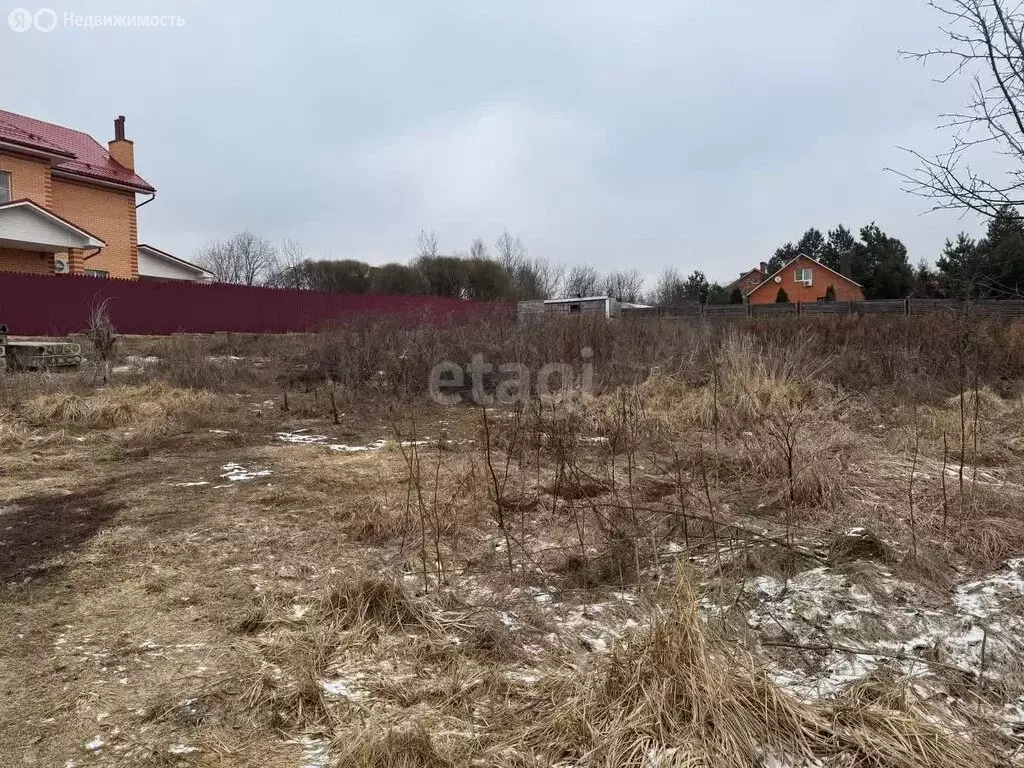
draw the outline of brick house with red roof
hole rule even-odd
[[[119,116],[114,124],[114,138],[104,147],[86,133],[0,110],[0,270],[43,274],[66,273],[129,279],[139,278],[137,219],[137,195],[155,196],[155,189],[135,172],[133,143],[125,137],[125,117]]]
[[[807,303],[825,300],[829,288],[832,287],[836,301],[864,301],[862,286],[844,273],[849,273],[849,266],[844,264],[838,272],[807,255],[799,254],[771,276],[765,276],[764,280],[746,294],[746,301],[751,304],[767,304],[776,303],[780,289],[785,290],[789,303]]]
[[[745,302],[747,294],[763,282],[767,276],[767,264],[763,262],[759,266],[741,273],[739,279],[725,287],[727,294],[731,294],[735,290],[739,290]]]

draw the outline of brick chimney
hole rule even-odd
[[[125,118],[123,115],[118,117],[114,122],[114,139],[108,143],[108,149],[111,156],[120,164],[129,170],[134,172],[134,149],[133,142],[125,138]]]
[[[766,276],[768,275],[768,263],[763,261],[762,261],[759,268],[762,274]]]
[[[847,278],[852,280],[852,252],[849,250],[845,250],[840,255],[840,274]]]

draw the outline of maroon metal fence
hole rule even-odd
[[[86,277],[0,273],[0,323],[8,325],[11,335],[42,336],[84,332],[91,307],[108,299],[107,308],[118,332],[129,334],[150,334],[234,332],[243,333],[279,333],[315,330],[350,317],[375,313],[403,317],[416,322],[431,322],[481,315],[494,306],[483,303],[426,296],[347,295],[229,285],[176,282],[147,282]]]

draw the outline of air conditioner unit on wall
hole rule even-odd
[[[54,264],[54,270],[55,274],[68,274],[69,270],[69,265],[66,258],[59,257],[55,257]]]

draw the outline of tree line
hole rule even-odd
[[[602,273],[588,264],[566,268],[537,257],[531,257],[519,237],[503,231],[491,251],[478,237],[465,252],[442,253],[436,232],[422,231],[416,240],[415,255],[408,264],[395,262],[377,266],[353,259],[310,259],[297,241],[286,241],[278,246],[246,230],[226,240],[212,242],[201,250],[196,260],[222,282],[338,293],[394,295],[427,295],[483,301],[544,299],[562,296],[612,295],[624,301],[668,307],[685,305],[741,303],[746,299],[737,287],[710,281],[700,269],[685,276],[673,267],[666,268],[649,290],[640,271],[633,269]],[[915,297],[944,298],[1003,298],[1024,296],[1024,219],[1015,207],[1005,204],[988,221],[985,235],[978,240],[963,232],[947,242],[934,267],[924,259],[912,267],[905,244],[873,223],[861,227],[857,236],[842,224],[824,232],[812,226],[797,239],[777,247],[767,260],[768,275],[773,274],[798,255],[804,254],[841,273],[845,256],[851,279],[860,284],[867,300]],[[781,291],[777,300],[789,300]]]
[[[614,295],[626,301],[639,301],[644,298],[644,278],[637,270],[624,270],[603,274],[590,266],[566,267],[529,254],[520,237],[504,231],[495,242],[492,252],[480,237],[474,240],[467,251],[442,252],[436,232],[423,230],[416,239],[415,254],[409,263],[393,262],[378,266],[351,259],[310,259],[301,244],[290,240],[278,245],[249,231],[206,244],[196,256],[196,262],[212,273],[217,282],[339,293],[394,295],[427,295],[483,301],[547,299],[563,295]]]
[[[842,224],[824,235],[816,228],[809,229],[795,244],[790,242],[777,249],[767,264],[770,275],[801,252],[840,272],[844,253],[849,256],[850,278],[861,285],[866,299],[931,298],[974,299],[983,298],[1024,298],[1024,219],[1016,207],[1007,204],[998,208],[987,221],[985,235],[978,240],[964,232],[947,241],[933,267],[924,257],[911,266],[906,246],[897,238],[887,234],[873,223],[862,228],[858,240]]]

